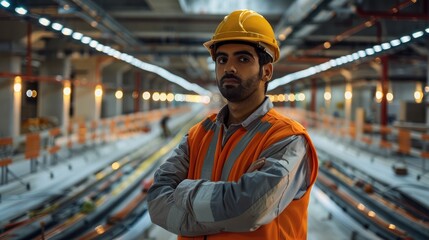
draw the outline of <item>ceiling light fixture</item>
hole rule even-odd
[[[11,4],[7,1],[3,0],[0,2],[0,5],[6,8],[8,8],[10,5]]]
[[[24,8],[22,7],[16,7],[15,10],[15,12],[21,15],[23,15],[27,14],[28,11]]]
[[[46,18],[43,17],[39,19],[39,23],[44,26],[47,26],[52,22]]]

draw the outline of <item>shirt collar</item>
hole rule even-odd
[[[263,116],[272,108],[273,108],[273,104],[272,103],[268,97],[265,97],[265,99],[261,105],[248,117],[242,122],[239,124],[243,127],[246,128],[255,120]],[[219,112],[216,119],[216,124],[225,124],[226,117],[228,113],[228,105],[225,105]]]

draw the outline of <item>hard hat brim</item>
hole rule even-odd
[[[262,41],[262,39],[255,39],[255,37],[230,37],[228,38],[216,39],[212,39],[204,43],[203,44],[209,52],[211,55],[213,59],[214,55],[214,52],[213,45],[217,43],[225,42],[230,41],[240,41],[252,43],[256,45],[261,45],[265,48],[267,53],[272,57],[274,63],[278,61],[280,54],[280,52],[278,48],[273,49],[269,47],[271,45],[265,42],[267,41]]]

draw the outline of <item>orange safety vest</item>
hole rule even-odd
[[[268,113],[264,115],[260,121],[270,123],[271,127],[264,132],[257,132],[249,142],[236,160],[229,173],[228,181],[238,181],[240,177],[244,174],[252,163],[259,157],[263,150],[282,139],[289,136],[301,134],[305,136],[308,142],[310,153],[308,153],[312,168],[311,177],[311,185],[305,194],[299,199],[293,200],[279,216],[269,223],[260,227],[256,230],[251,232],[227,232],[210,235],[194,237],[189,237],[179,236],[178,239],[185,240],[200,240],[204,239],[213,240],[224,240],[232,239],[237,240],[246,239],[264,239],[268,240],[287,239],[307,239],[307,210],[309,202],[310,190],[316,179],[318,165],[316,152],[311,140],[303,126],[296,122],[283,116],[272,108]],[[212,140],[217,141],[214,153],[214,162],[211,171],[211,181],[217,181],[221,180],[222,172],[225,162],[231,152],[246,132],[245,128],[241,128],[236,131],[222,148],[222,131],[218,131],[218,136],[214,136],[216,131],[207,127],[207,120],[211,124],[215,124],[216,118],[215,114],[199,124],[198,124],[191,129],[188,136],[188,142],[190,158],[190,162],[188,176],[189,179],[201,179],[201,174],[205,157],[208,153],[210,144]]]

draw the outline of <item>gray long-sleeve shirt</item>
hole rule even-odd
[[[192,236],[212,234],[223,232],[246,232],[255,230],[260,226],[268,223],[278,216],[292,200],[300,198],[307,190],[310,185],[310,175],[311,171],[307,153],[308,143],[303,135],[288,136],[265,149],[260,157],[266,157],[266,162],[260,170],[245,174],[236,182],[218,181],[214,182],[206,179],[200,179],[194,180],[186,179],[189,167],[189,147],[186,135],[171,155],[155,174],[154,184],[149,191],[148,202],[150,215],[153,222],[174,233],[186,236]],[[240,127],[251,127],[254,120],[266,114],[272,107],[272,103],[267,98],[258,109],[241,124],[232,125],[227,128],[223,125],[224,132],[223,137],[223,143],[227,142],[230,136]],[[223,124],[227,109],[223,108],[218,115],[216,124]]]

